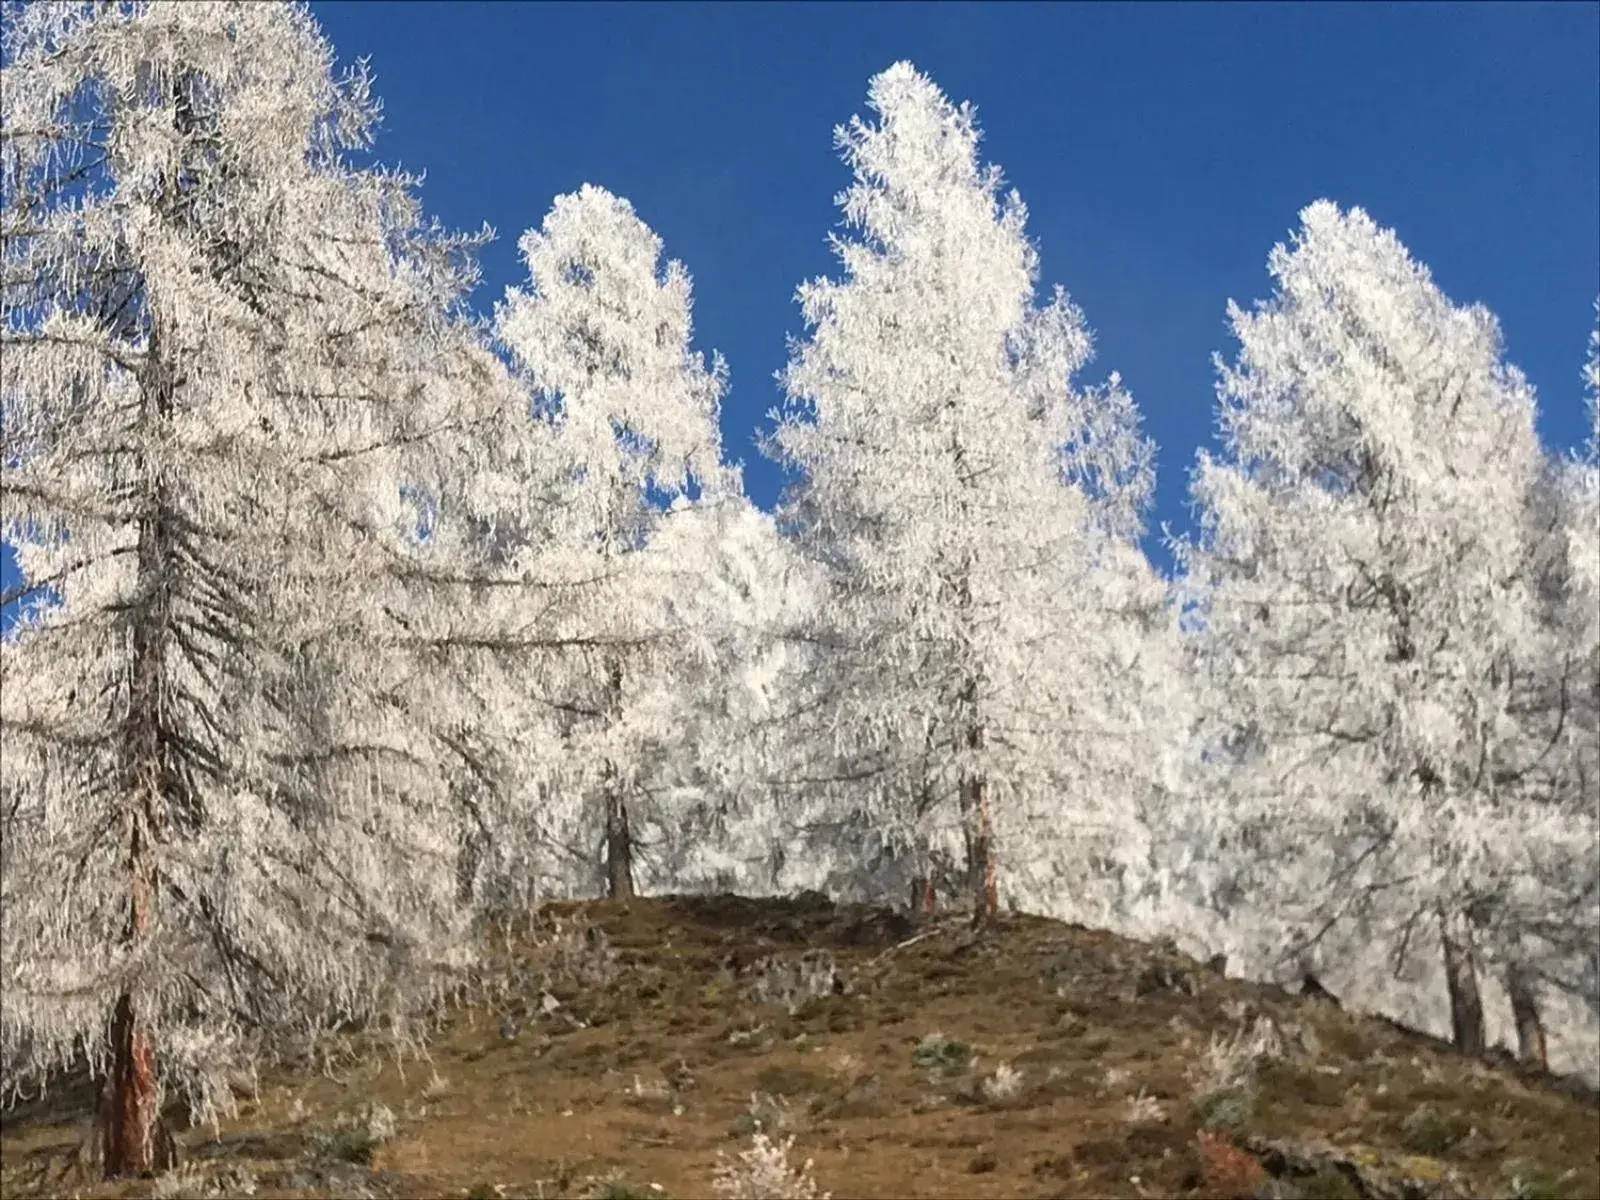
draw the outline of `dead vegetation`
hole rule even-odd
[[[230,1121],[185,1132],[178,1171],[112,1186],[90,1181],[79,1159],[92,1098],[81,1082],[5,1115],[0,1191],[7,1197],[396,1197],[925,1196],[1589,1197],[1600,1194],[1600,1112],[1592,1092],[1512,1068],[1464,1060],[1432,1040],[1281,991],[1227,979],[1173,951],[1031,917],[1005,917],[979,937],[957,919],[918,926],[902,915],[805,896],[781,902],[722,897],[553,905],[521,929],[496,933],[477,997],[444,1020],[426,1061],[394,1062],[349,1033],[321,1069],[267,1071]]]

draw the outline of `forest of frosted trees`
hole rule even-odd
[[[1525,1058],[1594,1072],[1600,984],[1600,337],[1573,349],[1572,389],[1547,403],[1588,406],[1590,440],[1577,457],[1540,446],[1532,387],[1504,357],[1494,316],[1448,299],[1399,241],[1361,210],[1314,202],[1268,257],[1258,302],[1227,307],[1233,343],[1216,357],[1218,443],[1191,474],[1198,525],[1168,579],[1142,551],[1155,454],[1118,374],[1086,383],[1091,315],[1041,284],[1023,202],[982,159],[973,114],[906,62],[869,80],[867,110],[835,131],[846,169],[835,275],[799,285],[803,320],[762,445],[794,481],[774,514],[753,507],[719,442],[726,364],[693,348],[691,276],[624,200],[593,184],[556,199],[519,241],[528,276],[482,321],[467,309],[478,245],[427,220],[410,176],[353,164],[377,117],[364,68],[343,74],[309,13],[289,4],[8,5],[3,44],[0,258],[3,533],[24,575],[0,601],[23,612],[0,646],[0,1066],[8,1098],[85,1062],[108,1081],[99,1122],[109,1175],[166,1162],[159,1104],[177,1094],[200,1116],[227,1102],[226,1075],[353,1019],[414,1039],[473,963],[476,927],[551,898],[709,891],[825,894],[937,912],[1033,912],[1226,956],[1229,973],[1293,983],[1310,971],[1350,1003],[1450,1037],[1467,1053],[1504,1040]]]

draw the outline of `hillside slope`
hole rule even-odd
[[[5,1114],[3,1196],[473,1196],[478,1197],[713,1196],[716,1178],[750,1180],[760,1169],[737,1161],[760,1129],[791,1146],[791,1169],[811,1158],[814,1184],[838,1197],[1185,1196],[1600,1196],[1600,1107],[1587,1089],[1500,1065],[1466,1062],[1430,1039],[1278,990],[1229,979],[1172,951],[1034,917],[1008,916],[979,938],[957,919],[916,926],[905,916],[805,895],[785,902],[716,897],[551,905],[515,937],[495,939],[490,990],[443,1021],[428,1062],[394,1063],[346,1035],[326,1072],[273,1070],[220,1128],[186,1130],[181,1173],[112,1187],[91,1183],[79,1155],[91,1097],[83,1085]]]

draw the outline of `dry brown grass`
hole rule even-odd
[[[208,1127],[183,1134],[189,1164],[182,1179],[97,1186],[75,1175],[74,1156],[90,1098],[84,1089],[8,1115],[1,1138],[4,1196],[148,1196],[159,1187],[260,1196],[690,1197],[711,1195],[719,1173],[764,1135],[834,1197],[1190,1196],[1383,1194],[1600,1196],[1596,1104],[1527,1074],[1463,1061],[1428,1039],[1215,974],[1173,952],[1033,917],[1007,917],[979,939],[957,920],[916,929],[904,917],[809,897],[789,901],[689,898],[554,906],[530,932],[496,944],[498,986],[445,1021],[427,1062],[398,1065],[351,1042],[345,1065],[331,1074],[269,1072],[215,1141]],[[1213,1097],[1232,1088],[1246,1097],[1221,1121]]]

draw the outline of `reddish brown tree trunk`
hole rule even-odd
[[[107,1180],[168,1170],[177,1163],[175,1142],[161,1121],[154,1047],[138,1016],[130,993],[122,992],[113,1011],[110,1038],[111,1063],[97,1117],[101,1174]],[[143,802],[129,818],[130,909],[125,938],[130,945],[144,938],[150,920],[151,874],[142,827],[153,819],[149,792],[139,798]]]
[[[1484,1053],[1486,1046],[1483,1011],[1477,977],[1477,968],[1469,931],[1464,920],[1451,918],[1441,911],[1439,915],[1447,986],[1449,993],[1451,1012],[1452,1036],[1455,1047],[1464,1055],[1476,1057]]]
[[[146,938],[156,889],[156,873],[151,846],[161,835],[169,807],[183,798],[183,782],[176,768],[168,725],[169,699],[164,659],[173,620],[172,601],[180,525],[163,484],[156,480],[149,510],[139,521],[138,564],[139,603],[131,632],[130,688],[127,714],[121,731],[125,796],[124,829],[129,896],[124,945],[134,948]],[[110,1034],[111,1065],[97,1119],[101,1172],[107,1180],[163,1170],[175,1164],[175,1146],[160,1120],[155,1049],[129,991],[122,992],[113,1009]],[[152,334],[146,377],[143,381],[144,418],[154,423],[169,419],[173,400],[170,376],[164,369],[158,330]]]
[[[156,1173],[177,1166],[176,1144],[160,1118],[154,1049],[135,1014],[132,998],[125,992],[117,1001],[112,1024],[112,1067],[105,1086],[99,1117],[102,1175],[107,1179]]]
[[[1508,991],[1518,1038],[1518,1054],[1521,1061],[1548,1070],[1546,1037],[1539,1008],[1535,982],[1531,974],[1520,965],[1512,967],[1508,976]]]
[[[937,902],[933,873],[931,869],[915,877],[911,881],[909,896],[910,911],[925,917],[931,916],[936,912]]]

